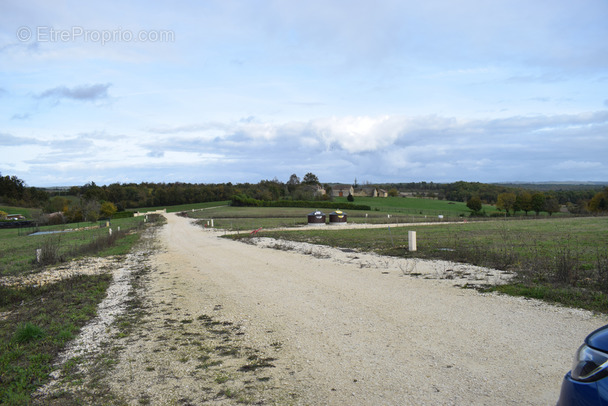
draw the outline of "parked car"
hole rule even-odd
[[[576,352],[573,364],[572,370],[566,374],[562,383],[561,391],[557,406],[589,406],[593,405],[608,406],[608,325],[596,330],[587,336],[583,344]]]

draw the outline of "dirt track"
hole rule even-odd
[[[271,404],[273,398],[279,403],[347,405],[528,404],[543,405],[554,404],[558,397],[561,379],[570,366],[573,353],[588,332],[608,322],[607,318],[594,316],[588,312],[549,306],[536,301],[478,293],[474,290],[455,288],[449,281],[417,279],[389,266],[385,269],[367,268],[294,252],[263,248],[219,238],[218,233],[192,225],[189,220],[169,214],[167,224],[159,234],[161,249],[152,259],[153,267],[148,295],[151,311],[146,339],[130,343],[114,377],[116,391],[125,383],[125,371],[130,371],[129,386],[132,393],[147,392],[148,398],[159,404],[166,402],[166,391],[187,400],[187,404],[200,404],[212,401],[199,393],[216,393],[217,388],[204,387],[187,360],[180,363],[163,358],[167,352],[149,348],[150,335],[168,334],[158,314],[171,309],[174,321],[185,317],[195,320],[212,316],[238,328],[239,345],[272,357],[272,366],[264,369],[264,377],[257,376],[258,382],[264,382],[264,401]],[[226,380],[214,379],[217,385],[247,386],[252,381],[228,374]],[[215,395],[215,402],[234,403],[236,399]],[[159,378],[160,373],[181,378],[170,382]]]

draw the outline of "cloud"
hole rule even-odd
[[[226,130],[228,127],[228,125],[223,123],[217,122],[206,122],[208,123],[196,124],[190,124],[175,126],[169,126],[149,128],[145,130],[152,133],[153,133],[166,135],[164,134],[192,133],[203,133],[207,131],[214,130]]]
[[[566,76],[560,74],[547,72],[540,75],[527,75],[513,76],[506,79],[506,83],[511,84],[522,84],[535,83],[550,84],[562,82],[569,80]]]
[[[276,176],[282,179],[295,172],[301,174],[312,171],[326,182],[352,180],[353,176],[374,182],[427,180],[440,181],[470,180],[474,181],[549,180],[563,180],[568,176],[575,180],[596,179],[608,176],[608,167],[601,163],[608,144],[608,110],[588,113],[536,116],[514,116],[501,119],[467,120],[432,115],[412,117],[402,115],[326,117],[305,121],[290,121],[282,123],[265,122],[258,119],[239,120],[224,124],[200,123],[173,127],[174,134],[166,127],[162,137],[142,137],[146,140],[139,143],[150,166],[161,165],[173,173],[183,173],[190,181],[192,172],[213,176],[212,181],[255,181]],[[182,172],[190,164],[191,172]],[[197,129],[189,133],[185,129]]]
[[[26,120],[30,118],[32,116],[28,113],[23,113],[19,114],[14,114],[11,118],[11,120]]]
[[[164,157],[164,151],[161,151],[157,150],[155,151],[150,151],[145,155],[148,157],[156,158],[160,158]]]
[[[6,146],[4,147],[13,146],[17,146],[37,144],[41,144],[41,142],[33,138],[23,137],[17,137],[10,134],[0,133],[0,146]]]
[[[498,119],[466,120],[434,115],[409,117],[403,115],[326,117],[305,121],[291,121],[284,123],[262,122],[256,119],[241,120],[230,123],[200,123],[161,129],[151,129],[150,132],[169,136],[145,141],[144,146],[152,151],[179,151],[219,149],[231,149],[239,153],[246,149],[254,151],[273,150],[304,147],[308,151],[342,151],[348,154],[362,154],[380,151],[391,151],[396,148],[419,147],[440,151],[446,148],[474,151],[483,149],[489,152],[504,150],[524,149],[536,145],[563,143],[578,139],[600,143],[606,138],[604,132],[608,126],[608,111],[544,116],[516,116]]]
[[[39,95],[38,98],[50,98],[58,100],[63,99],[69,99],[81,101],[93,101],[109,97],[107,91],[112,84],[108,83],[106,84],[81,85],[70,88],[65,86],[61,86],[46,90]]]
[[[565,161],[557,163],[555,166],[556,169],[565,170],[570,170],[591,169],[597,169],[602,168],[603,164],[600,162],[582,161],[570,160]]]

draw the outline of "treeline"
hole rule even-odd
[[[496,204],[501,193],[513,193],[517,195],[526,192],[533,194],[539,192],[550,198],[556,199],[559,205],[578,204],[590,201],[605,189],[604,185],[584,185],[540,184],[493,184],[459,181],[445,184],[428,182],[383,184],[379,186],[388,190],[394,189],[400,192],[408,192],[415,196],[455,201],[466,202],[473,197],[478,197],[484,204]]]
[[[143,183],[137,184],[133,183],[125,184],[117,183],[102,186],[98,186],[93,181],[80,187],[75,186],[70,189],[68,194],[74,196],[80,196],[86,200],[107,201],[112,202],[121,211],[134,208],[158,206],[167,206],[225,200],[230,200],[234,194],[241,190],[230,183],[224,184],[194,184],[175,182],[177,183]]]
[[[0,172],[0,202],[6,205],[24,207],[39,207],[48,201],[49,195],[43,190],[36,188],[27,186],[24,181],[14,176],[3,176]]]
[[[192,184],[179,182],[169,183],[116,183],[100,186],[92,182],[65,190],[46,191],[26,186],[24,181],[14,176],[0,176],[0,202],[7,205],[41,208],[48,213],[61,211],[73,218],[89,218],[97,212],[101,217],[115,210],[119,212],[129,209],[142,207],[165,206],[231,200],[236,196],[262,201],[331,201],[332,184],[321,184],[315,174],[308,173],[301,179],[293,173],[287,181],[263,180],[255,184],[247,183]],[[527,209],[528,195],[541,194],[552,209],[556,205],[567,206],[570,213],[608,212],[608,189],[599,185],[553,185],[555,190],[547,190],[547,185],[542,185],[544,190],[532,190],[533,185],[506,185],[459,181],[451,183],[416,182],[379,184],[374,186],[389,191],[389,195],[397,196],[401,193],[423,197],[465,202],[475,197],[485,204],[499,204],[513,211],[520,207]],[[514,195],[518,201],[509,208]]]
[[[309,208],[311,205],[311,201],[305,200],[261,200],[250,198],[244,195],[235,195],[230,202],[232,206],[264,207],[296,207]],[[351,203],[336,203],[328,201],[315,201],[313,205],[317,208],[339,209],[352,210],[371,210],[371,206]]]
[[[328,198],[317,194],[319,189],[323,189],[315,175],[308,173],[301,182],[294,173],[287,182],[282,182],[276,179],[270,180],[263,180],[256,184],[246,183],[234,184],[230,183],[218,184],[196,184],[176,182],[172,183],[154,183],[126,184],[116,183],[105,186],[98,186],[93,181],[80,187],[74,186],[66,194],[74,196],[81,196],[86,200],[109,201],[116,205],[119,211],[142,207],[168,206],[206,202],[230,200],[236,195],[242,195],[258,200],[271,201],[284,199],[295,200],[322,200]]]

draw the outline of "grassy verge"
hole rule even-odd
[[[0,323],[0,405],[29,405],[31,393],[47,380],[48,374],[51,370],[53,361],[62,348],[75,336],[83,325],[96,314],[96,306],[102,300],[111,281],[111,275],[99,275],[95,276],[80,276],[44,287],[19,289],[0,287],[0,312],[10,312]]]
[[[491,221],[425,226],[397,227],[374,229],[356,229],[332,230],[324,229],[284,231],[261,231],[259,235],[263,236],[377,252],[386,255],[457,261],[516,272],[518,276],[514,286],[495,288],[506,293],[527,296],[608,313],[608,217],[589,218],[560,218],[529,221]],[[417,232],[417,252],[408,252],[408,234],[409,230]],[[247,238],[246,234],[232,238]]]
[[[77,276],[51,284],[35,287],[9,287],[0,285],[0,404],[13,405],[28,405],[32,403],[31,395],[36,389],[47,381],[55,358],[68,342],[74,338],[85,324],[96,315],[97,306],[104,297],[112,278],[110,274],[91,276]],[[75,239],[66,239],[61,242],[68,246],[68,252],[78,256],[87,255],[115,255],[126,254],[138,240],[143,223],[135,222],[122,222],[129,232],[112,234],[120,236],[109,242],[107,229],[103,229],[103,236],[98,235],[96,230],[73,232],[85,234]],[[4,240],[16,253],[5,250],[6,246],[2,245],[5,255],[18,258],[20,250],[24,244],[30,250],[29,245],[34,237],[16,235],[11,238],[4,236]],[[28,273],[21,263],[18,268],[4,267],[13,275]],[[61,404],[80,404],[78,401]],[[30,267],[35,266],[28,259]]]

